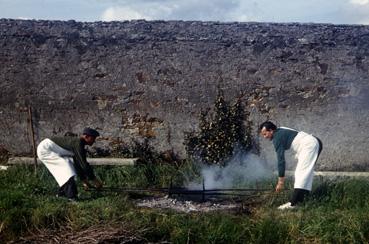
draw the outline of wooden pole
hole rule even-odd
[[[32,143],[32,149],[33,153],[34,163],[35,172],[36,172],[37,166],[37,159],[36,150],[35,139],[33,126],[32,113],[32,109],[30,105],[28,108],[29,125],[31,137]]]
[[[206,201],[205,200],[205,181],[203,177],[202,182],[202,188],[203,186],[202,195],[202,202]]]

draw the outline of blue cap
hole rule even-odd
[[[86,127],[83,131],[83,135],[86,135],[96,137],[100,136],[99,132],[89,127]]]

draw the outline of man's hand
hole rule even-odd
[[[278,180],[275,190],[277,192],[281,192],[283,190],[284,186],[285,177],[279,177]]]
[[[84,180],[82,183],[83,187],[85,191],[90,190],[88,189],[92,187],[91,186],[89,182],[87,181],[89,180]]]
[[[93,185],[90,184],[88,180],[84,180],[82,183],[83,187],[85,191],[89,190],[91,188],[101,189],[103,185],[103,184],[100,180],[96,178],[93,182]]]
[[[101,189],[103,185],[103,184],[100,180],[96,178],[94,181],[94,186],[95,184],[96,189]]]

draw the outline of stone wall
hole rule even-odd
[[[369,156],[369,92],[369,26],[360,26],[317,24],[226,23],[208,22],[158,21],[104,22],[84,23],[78,22],[14,20],[2,19],[0,23],[0,145],[13,154],[29,154],[32,148],[27,121],[27,107],[32,106],[36,143],[49,135],[61,135],[68,131],[79,132],[87,125],[99,129],[103,135],[98,145],[106,147],[117,141],[126,142],[148,138],[152,146],[160,152],[171,150],[184,157],[183,133],[197,130],[200,111],[212,107],[219,89],[223,91],[226,99],[230,101],[241,98],[250,114],[255,130],[255,137],[263,149],[261,154],[272,163],[275,155],[271,143],[257,137],[257,125],[268,118],[280,125],[292,127],[317,135],[324,142],[324,148],[318,168],[331,170],[367,168]]]

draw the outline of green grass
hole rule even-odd
[[[75,205],[54,196],[57,189],[57,185],[52,177],[42,165],[35,174],[32,167],[19,166],[11,168],[7,171],[0,171],[0,238],[0,242],[11,241],[41,229],[57,230],[66,226],[74,230],[83,230],[89,227],[99,224],[121,223],[133,230],[138,230],[148,242],[168,241],[172,243],[369,243],[369,182],[364,179],[344,179],[332,181],[325,180],[315,181],[313,192],[302,206],[298,210],[284,212],[275,210],[277,206],[288,199],[288,194],[272,195],[253,209],[251,214],[237,214],[217,212],[209,213],[180,213],[155,209],[142,209],[135,206],[132,198],[129,194],[85,192],[79,188],[82,201]],[[96,174],[100,176],[107,186],[125,186],[142,187],[153,186],[157,187],[166,186],[172,181],[177,184],[182,184],[186,177],[185,171],[195,175],[197,170],[187,163],[179,168],[168,164],[158,166],[118,167],[102,166],[96,168]],[[271,187],[270,182],[266,181],[266,186]],[[290,180],[286,187],[291,188]]]

